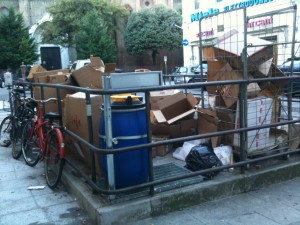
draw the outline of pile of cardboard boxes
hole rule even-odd
[[[97,89],[102,89],[102,83],[101,76],[104,72],[107,73],[114,72],[115,64],[104,65],[102,61],[99,57],[91,57],[91,63],[71,73],[66,69],[47,71],[40,65],[34,66],[31,70],[27,78],[30,82],[37,83],[59,84]],[[89,141],[90,135],[88,131],[88,125],[86,103],[86,97],[85,93],[64,89],[59,89],[60,95],[62,102],[62,113],[64,126],[68,129],[87,141]],[[82,160],[88,165],[91,166],[90,157],[90,152],[86,146],[73,138],[66,136],[65,145],[68,149],[67,154]],[[91,106],[93,130],[93,144],[98,147],[98,134],[100,115],[99,109],[102,103],[102,95],[91,95]],[[44,91],[43,99],[53,98],[57,98],[57,92],[56,88],[48,87],[43,87]],[[58,112],[58,104],[54,102],[45,103],[45,112]],[[33,87],[33,91],[35,99],[42,99],[41,87]],[[99,167],[99,163],[96,163],[98,173],[101,173]]]
[[[216,86],[207,86],[209,107],[208,109],[201,108],[195,97],[190,94],[186,96],[182,93],[179,93],[169,96],[170,92],[166,93],[162,93],[163,99],[152,104],[153,115],[151,127],[153,134],[165,138],[173,138],[193,135],[194,134],[205,134],[219,131],[234,130],[240,127],[240,112],[238,98],[239,100],[240,88],[239,84],[228,84]],[[273,47],[271,42],[255,37],[248,35],[247,40],[248,45],[247,52],[247,75],[245,79],[244,75],[244,64],[241,56],[244,48],[244,34],[233,30],[215,40],[214,54],[208,62],[208,76],[207,81],[221,81],[238,80],[268,77],[276,77],[285,75],[272,63],[273,55]],[[259,84],[250,82],[247,89],[247,127],[266,125],[272,122],[278,122],[280,110],[280,101],[278,97],[281,94],[284,84],[279,82],[267,82]],[[248,143],[246,144],[249,154],[264,150],[274,144],[274,139],[270,140],[270,128],[264,128],[247,132]],[[211,138],[213,147],[223,144],[232,146],[235,150],[240,151],[240,133]],[[157,99],[159,94],[153,93],[153,99]]]
[[[227,130],[233,130],[240,127],[239,108],[238,99],[240,91],[238,84],[227,84],[229,85],[207,86],[210,108],[202,108],[199,103],[199,99],[190,93],[186,95],[181,91],[177,90],[155,91],[150,92],[150,98],[151,110],[150,115],[152,138],[153,142],[170,139]],[[232,31],[217,39],[214,48],[213,60],[208,61],[208,77],[207,81],[240,80],[244,79],[243,68],[243,62],[240,57],[244,47],[243,34]],[[40,65],[33,68],[28,78],[37,83],[48,83],[70,85],[91,88],[102,89],[101,74],[114,71],[115,65],[104,65],[100,58],[94,57],[89,64],[71,73],[67,70],[45,71]],[[268,82],[259,84],[251,82],[248,86],[248,111],[248,126],[257,126],[278,121],[279,108],[280,106],[278,96],[280,95],[282,83]],[[88,128],[87,115],[85,104],[85,94],[63,89],[59,92],[63,103],[63,119],[65,127],[89,142]],[[249,36],[246,41],[259,46],[247,49],[247,61],[248,79],[259,77],[285,76],[272,62],[273,54],[273,48],[270,42],[257,38]],[[270,128],[265,128],[248,132],[248,153],[259,151],[269,146]],[[99,109],[102,103],[102,95],[91,95],[91,107],[93,126],[93,144],[98,147],[99,143],[98,133],[99,129],[100,113]],[[66,143],[72,153],[78,156],[90,166],[90,151],[77,140],[69,138]],[[237,133],[230,135],[210,138],[214,148],[221,144],[230,145],[238,150],[240,145],[240,135]],[[153,148],[153,156],[164,156],[173,150],[177,146],[167,145]],[[44,98],[56,97],[56,88],[44,88],[45,93]],[[34,87],[34,94],[36,99],[41,99],[40,87]],[[57,104],[46,106],[46,111],[57,111]],[[96,164],[101,175],[99,163]]]

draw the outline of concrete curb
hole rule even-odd
[[[109,205],[102,199],[100,194],[93,194],[91,188],[81,179],[75,176],[71,168],[67,165],[64,170],[63,178],[64,184],[69,191],[74,195],[81,206],[85,208],[91,219],[96,224],[103,224],[107,225],[111,224],[118,225],[130,224],[132,222],[147,218],[151,216],[159,215],[214,200],[219,199],[246,192],[259,189],[275,183],[286,181],[300,176],[300,156],[296,156],[291,159],[286,161],[280,160],[274,165],[265,166],[264,168],[248,170],[242,175],[237,169],[234,173],[222,172],[211,180],[206,181],[193,185],[169,191],[158,193],[153,196],[145,197],[116,204]]]

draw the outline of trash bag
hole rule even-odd
[[[192,171],[197,171],[222,166],[222,163],[214,152],[211,143],[205,143],[193,147],[187,156],[185,160],[186,164],[186,168],[190,169]],[[202,175],[208,178],[211,178],[219,173],[219,171],[215,172],[210,172]]]

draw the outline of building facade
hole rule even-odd
[[[300,15],[297,11],[299,7],[294,7],[297,3],[299,6],[300,0],[214,0],[209,1],[193,0],[182,1],[183,31],[183,38],[186,44],[183,49],[184,53],[184,65],[193,65],[201,63],[201,60],[214,60],[213,46],[218,38],[226,36],[230,32],[234,30],[241,33],[246,33],[251,36],[257,37],[274,43],[274,53],[273,63],[280,65],[286,58],[292,54],[291,43],[295,34],[295,41],[299,40],[298,25],[298,17],[294,15]],[[295,55],[300,55],[298,49],[299,44],[295,42]],[[258,43],[246,43],[254,45]],[[283,10],[292,8],[291,10]]]

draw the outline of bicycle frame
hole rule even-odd
[[[34,123],[34,127],[31,128],[29,132],[32,136],[35,129],[37,133],[36,135],[39,137],[39,146],[41,154],[41,157],[44,157],[46,148],[46,146],[49,130],[45,134],[43,131],[43,126],[48,124],[49,122],[48,120],[44,120],[43,117],[43,107],[42,105],[38,105],[37,110],[37,114],[36,118],[32,118],[32,122]],[[61,144],[59,146],[59,153],[61,158],[64,158],[65,156],[63,136],[61,131],[58,129],[60,128],[54,127],[52,125],[51,130],[54,130]]]

